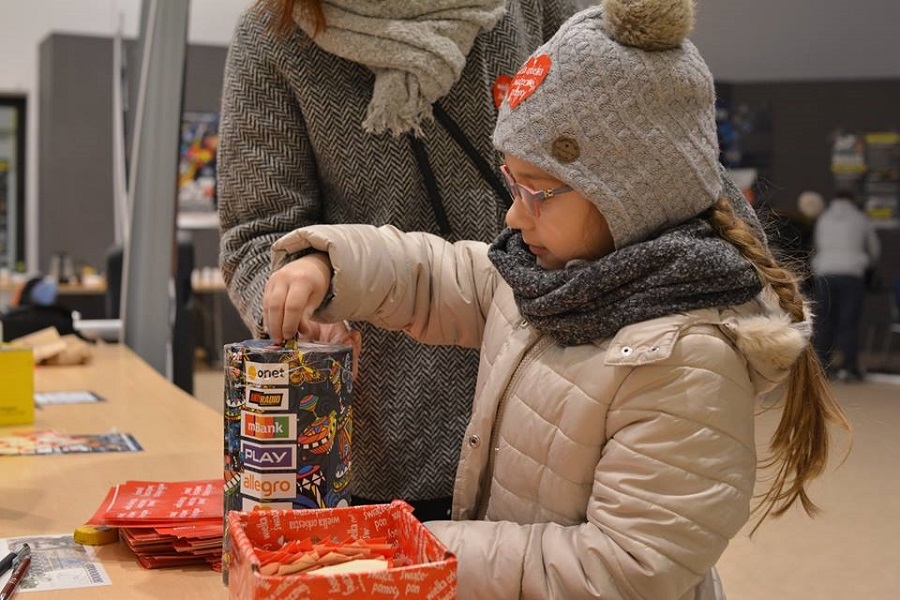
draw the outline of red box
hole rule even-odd
[[[248,512],[231,511],[228,515],[228,530],[231,547],[231,562],[228,586],[230,598],[245,600],[320,600],[326,598],[357,600],[376,598],[451,599],[456,597],[457,559],[412,514],[412,508],[401,500],[388,504],[308,510],[260,510]],[[264,575],[259,572],[260,562],[253,547],[269,544],[279,545],[292,540],[313,537],[341,539],[350,537],[364,539],[384,537],[413,561],[412,565],[368,573],[332,575],[317,575],[313,572],[289,575]]]

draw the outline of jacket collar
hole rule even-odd
[[[676,341],[689,328],[705,325],[717,327],[738,349],[747,361],[750,378],[759,393],[770,391],[784,379],[809,342],[812,332],[812,319],[807,307],[805,321],[792,323],[790,316],[779,306],[776,295],[767,287],[754,300],[738,306],[721,309],[705,309],[675,314],[622,327],[611,341],[606,359],[608,365],[636,366],[664,360],[670,356]]]

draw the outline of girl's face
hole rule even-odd
[[[573,259],[595,260],[614,252],[614,243],[607,222],[596,206],[576,191],[571,190],[537,202],[539,208],[535,215],[518,194],[506,215],[506,222],[509,227],[520,231],[531,252],[536,256],[538,265],[546,269],[560,269]],[[544,171],[507,153],[505,157],[507,171],[515,182],[533,190],[547,190],[559,188],[565,184]]]

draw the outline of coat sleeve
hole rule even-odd
[[[586,522],[572,525],[471,521],[427,523],[429,528],[459,557],[459,595],[460,599],[519,598],[578,598],[678,600],[700,582],[748,517],[756,467],[753,437],[753,394],[740,358],[726,342],[718,339],[715,347],[705,349],[729,361],[724,370],[712,371],[701,362],[669,362],[633,367],[623,379],[608,412],[607,426],[609,439],[596,466],[592,491],[586,509]],[[743,381],[733,374],[744,372]]]
[[[220,142],[217,159],[219,215],[221,233],[220,266],[231,298],[249,329],[256,335],[262,334],[262,293],[269,274],[270,245],[276,240],[296,227],[314,223],[319,219],[321,201],[313,154],[307,135],[303,116],[295,100],[287,77],[280,69],[285,53],[300,50],[283,47],[287,41],[271,32],[268,21],[270,16],[261,2],[242,14],[227,55],[220,120]]]
[[[454,345],[471,348],[479,348],[487,314],[499,276],[487,258],[487,245],[481,242],[465,241],[450,243],[440,237],[425,233],[404,233],[389,225],[376,228],[369,225],[323,225],[298,229],[277,241],[272,248],[272,268],[277,269],[299,252],[312,248],[329,254],[333,270],[331,299],[314,315],[320,320],[330,322],[344,320],[367,321],[384,329],[403,330],[421,342],[437,345]]]

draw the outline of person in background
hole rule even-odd
[[[495,170],[500,161],[490,142],[498,104],[521,62],[575,11],[567,0],[443,0],[439,2],[346,0],[262,0],[241,16],[228,54],[221,111],[218,196],[221,231],[221,268],[232,300],[254,335],[263,336],[261,298],[269,273],[270,244],[293,228],[318,223],[368,223],[437,233],[449,239],[490,240],[500,231],[508,197]],[[410,501],[421,519],[446,517],[450,507],[456,463],[474,388],[479,354],[473,349],[423,346],[404,335],[358,324],[363,342],[354,389],[354,447],[352,489],[355,504],[402,499]],[[358,338],[339,324],[312,332],[315,338],[358,344]]]
[[[784,411],[770,450],[776,474],[760,505],[761,518],[782,513],[798,502],[810,513],[814,508],[806,486],[827,464],[829,422],[850,427],[831,394],[810,341],[812,326],[796,276],[772,258],[751,208],[734,185],[722,180],[716,134],[713,78],[697,49],[685,38],[694,23],[692,0],[608,0],[571,18],[548,43],[537,49],[518,72],[501,107],[492,142],[506,159],[501,168],[514,200],[506,215],[507,228],[492,243],[449,241],[425,232],[402,232],[392,226],[320,225],[295,230],[273,244],[274,272],[267,283],[263,307],[267,329],[279,340],[322,323],[356,318],[427,342],[482,349],[477,389],[459,460],[452,518],[425,524],[458,557],[458,598],[706,600],[725,597],[713,566],[730,540],[749,519],[757,465],[754,423],[760,393],[786,389]]]
[[[854,191],[844,189],[837,192],[827,208],[818,219],[815,226],[812,268],[815,278],[816,297],[818,317],[815,335],[815,343],[820,359],[832,376],[845,380],[858,381],[865,377],[859,361],[859,332],[865,294],[865,271],[876,262],[880,255],[880,241],[872,223],[859,207]]]

